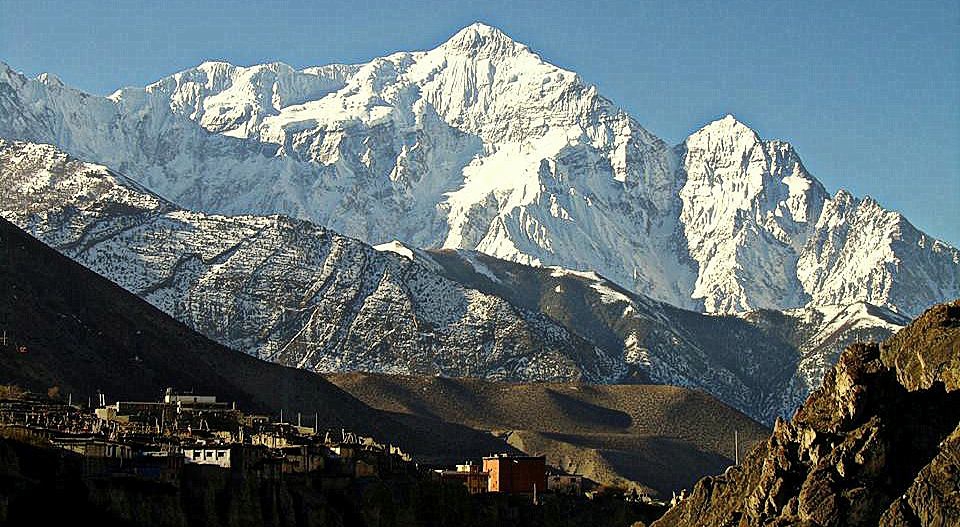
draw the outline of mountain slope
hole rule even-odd
[[[0,320],[7,338],[0,346],[5,359],[0,362],[0,382],[44,392],[51,387],[58,387],[62,396],[72,394],[75,400],[94,398],[99,391],[111,399],[153,400],[161,395],[166,387],[215,394],[223,400],[235,400],[245,411],[275,414],[284,409],[288,416],[300,411],[305,416],[319,415],[320,427],[345,428],[399,445],[422,461],[451,463],[465,456],[477,456],[506,447],[503,442],[485,433],[434,419],[413,417],[374,410],[315,374],[266,362],[216,344],[169,317],[147,303],[37,241],[0,218],[0,285],[6,293],[0,305]]]
[[[0,308],[0,318],[7,340],[0,344],[0,384],[15,383],[39,392],[57,385],[62,397],[71,394],[75,401],[102,391],[110,398],[145,400],[156,398],[168,386],[215,394],[223,400],[236,400],[243,409],[250,412],[319,414],[321,426],[350,429],[400,446],[422,462],[449,464],[499,451],[515,451],[507,442],[492,435],[480,407],[469,408],[480,420],[467,422],[460,414],[438,405],[435,411],[412,411],[396,405],[374,409],[316,374],[268,363],[220,346],[176,322],[147,303],[66,258],[0,218],[0,285],[6,293]],[[425,378],[376,376],[359,391],[373,402],[400,401],[393,386],[416,386],[416,398],[423,406],[448,400],[454,387],[459,400],[492,403],[491,394],[513,392],[520,396],[499,401],[503,425],[516,425],[518,416],[508,412],[520,409],[527,415],[553,415],[577,426],[569,429],[578,435],[564,442],[567,459],[602,460],[606,471],[592,473],[601,483],[628,482],[665,493],[728,464],[725,425],[734,423],[746,437],[759,437],[765,430],[744,415],[702,393],[671,387],[594,387],[571,385],[521,385]],[[636,439],[598,448],[578,438],[608,441],[613,436]],[[684,465],[660,467],[651,452],[670,458],[683,456]],[[600,409],[604,413],[584,420],[584,413]],[[581,389],[591,394],[582,401],[574,393]],[[531,453],[548,451],[527,446]]]
[[[517,262],[595,271],[628,289],[681,307],[719,313],[870,302],[912,316],[931,304],[960,295],[960,252],[920,232],[900,215],[840,191],[831,197],[786,142],[761,140],[754,131],[729,116],[704,127],[672,149],[576,75],[548,63],[495,28],[474,23],[431,51],[397,53],[359,65],[332,65],[296,71],[278,62],[244,68],[222,63],[206,63],[143,88],[125,88],[104,99],[71,90],[50,75],[31,80],[0,66],[0,133],[2,137],[54,144],[81,158],[106,164],[191,210],[233,214],[284,214],[305,218],[375,245],[397,239],[414,246],[470,249]]]
[[[704,316],[633,294],[593,273],[520,265],[469,251],[420,251],[395,243],[374,248],[303,221],[281,217],[219,216],[186,211],[102,166],[79,162],[50,146],[0,142],[0,213],[47,243],[221,343],[276,362],[317,371],[369,371],[432,374],[529,381],[651,382],[701,388],[763,422],[788,414],[819,381],[829,361],[857,336],[884,337],[902,321],[882,308],[860,307],[873,315],[848,319],[860,311],[842,308],[835,317],[781,316],[761,313],[743,318]],[[806,360],[804,348],[812,337],[819,352]]]
[[[745,314],[744,319],[763,330],[779,335],[787,341],[795,344],[799,358],[786,384],[780,386],[776,396],[772,398],[771,407],[777,409],[776,416],[788,418],[801,406],[810,393],[819,388],[827,373],[831,370],[846,347],[856,342],[881,342],[909,323],[910,319],[871,304],[859,303],[846,306],[834,306],[789,310],[783,313],[764,311]],[[769,414],[768,418],[771,423],[775,415]]]
[[[182,210],[101,166],[80,163],[47,146],[0,143],[4,215],[58,249],[221,343],[276,362],[319,371],[354,370],[435,373],[517,379],[584,379],[607,382],[618,377],[616,361],[543,315],[516,308],[502,299],[462,287],[396,255],[380,251],[306,222],[283,217],[213,216]]]
[[[417,251],[406,247],[406,253],[453,280],[489,294],[496,294],[516,305],[545,314],[605,349],[620,350],[629,376],[638,381],[700,387],[765,423],[772,423],[777,416],[788,417],[819,384],[845,346],[858,341],[883,340],[910,321],[886,309],[864,303],[816,308],[812,307],[783,312],[762,310],[735,316],[706,316],[677,308],[630,292],[594,273],[525,266],[468,251]]]
[[[643,482],[641,490],[663,497],[694,482],[690,475],[721,471],[734,460],[734,431],[739,432],[744,452],[770,433],[748,418],[703,393],[670,386],[629,385],[508,384],[469,379],[454,379],[354,373],[327,375],[329,380],[372,407],[393,412],[432,417],[495,433],[520,450],[546,454],[548,463],[597,481]]]
[[[859,526],[954,525],[960,522],[960,504],[957,499],[960,445],[960,400],[958,368],[960,364],[960,301],[933,307],[912,324],[881,344],[858,344],[848,348],[817,390],[790,422],[778,421],[771,438],[758,446],[741,466],[697,483],[689,497],[667,513],[656,525],[790,525]]]

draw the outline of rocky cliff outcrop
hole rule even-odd
[[[882,344],[858,344],[847,348],[819,390],[815,391],[789,422],[778,420],[771,438],[756,448],[741,466],[729,469],[724,475],[701,479],[690,495],[654,525],[664,526],[705,525],[743,526],[768,525],[839,526],[874,525],[897,526],[960,525],[960,457],[960,392],[958,382],[960,347],[960,301],[933,307],[912,324]]]

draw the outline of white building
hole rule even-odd
[[[231,468],[231,447],[224,445],[220,446],[208,446],[192,448],[184,448],[183,452],[186,463],[209,465],[214,465],[223,468]]]
[[[185,404],[215,404],[217,401],[215,396],[207,396],[188,394],[177,394],[169,392],[164,395],[164,402],[168,404],[178,403]]]

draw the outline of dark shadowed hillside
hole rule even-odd
[[[318,413],[321,426],[346,427],[399,445],[423,459],[445,461],[504,448],[503,442],[483,433],[429,419],[400,416],[401,423],[386,412],[375,411],[314,373],[269,363],[212,342],[133,295],[35,240],[0,218],[0,290],[4,291],[0,311],[0,332],[5,331],[6,345],[0,344],[0,381],[44,392],[56,386],[62,396],[72,395],[78,403],[102,390],[111,399],[154,400],[167,387],[215,394],[225,400],[233,400],[249,411],[278,413],[283,408],[289,416],[301,411],[309,423]]]
[[[655,524],[665,526],[738,525],[880,526],[960,526],[960,336],[960,301],[934,307],[882,344],[857,344],[847,349],[820,389],[813,393],[790,422],[778,421],[771,438],[758,446],[743,465],[721,476],[703,478],[689,497]]]
[[[700,474],[720,472],[733,461],[735,429],[748,448],[767,435],[767,430],[739,412],[701,392],[669,386],[630,385],[531,384],[495,383],[477,380],[371,374],[340,374],[327,376],[331,381],[372,407],[393,412],[435,418],[497,433],[521,451],[546,454],[550,463],[607,483],[629,480],[639,482],[657,494],[669,496],[671,491],[690,486]]]

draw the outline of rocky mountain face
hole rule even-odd
[[[793,346],[796,351],[796,363],[791,363],[786,378],[776,377],[769,389],[771,396],[763,414],[765,422],[772,423],[776,417],[789,418],[803,403],[809,394],[818,388],[845,348],[856,342],[881,342],[911,321],[907,318],[880,307],[865,303],[857,303],[846,306],[811,307],[780,312],[764,310],[745,314],[741,317],[765,333],[774,335]]]
[[[789,416],[818,385],[845,346],[860,340],[882,340],[910,321],[905,317],[871,304],[857,303],[839,307],[807,308],[785,311],[760,310],[736,316],[706,316],[632,293],[594,273],[573,271],[556,267],[533,267],[497,259],[481,253],[461,250],[420,251],[404,248],[409,257],[417,259],[451,279],[490,294],[495,294],[529,310],[542,312],[604,348],[619,350],[630,381],[695,386],[704,389],[765,423],[772,423],[777,416]]]
[[[823,386],[810,397],[790,422],[778,420],[771,438],[758,446],[741,466],[730,468],[724,475],[702,479],[688,497],[653,525],[675,526],[694,525],[944,526],[960,524],[960,499],[958,493],[960,467],[960,302],[935,306],[909,326],[881,344],[855,344],[846,350],[824,380]]]
[[[383,252],[304,221],[278,216],[216,216],[182,210],[105,167],[78,162],[46,145],[0,143],[3,215],[52,246],[219,342],[262,358],[314,371],[350,371],[413,372],[519,380],[576,379],[607,383],[620,376],[616,359],[543,315],[514,307],[503,299],[472,290],[434,274],[393,253]]]
[[[2,137],[54,144],[82,159],[105,164],[190,210],[223,214],[283,214],[306,219],[375,245],[396,239],[416,247],[469,249],[520,263],[595,271],[627,289],[680,307],[715,313],[872,303],[912,317],[933,303],[960,296],[960,252],[920,232],[899,214],[841,191],[831,196],[805,168],[789,143],[765,140],[730,116],[706,126],[675,148],[664,143],[575,74],[552,65],[493,27],[474,23],[431,51],[397,53],[358,65],[333,65],[297,70],[280,63],[243,67],[209,62],[141,88],[125,88],[106,98],[82,94],[47,74],[30,80],[0,65],[0,133]]]
[[[531,267],[464,250],[417,250],[396,242],[373,247],[309,223],[280,216],[222,216],[186,211],[103,166],[81,162],[50,146],[0,141],[0,214],[60,251],[139,296],[212,339],[258,357],[314,371],[365,371],[477,377],[497,380],[618,382],[670,384],[703,389],[764,423],[791,412],[815,385],[843,347],[859,337],[885,337],[905,321],[884,308],[859,303],[843,309],[752,313],[745,316],[708,316],[680,309],[624,289],[598,275],[552,267]]]

